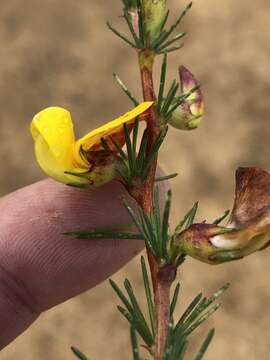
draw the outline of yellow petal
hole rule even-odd
[[[66,171],[77,172],[85,171],[85,169],[75,168],[75,163],[73,154],[74,138],[73,126],[70,114],[67,110],[59,107],[51,107],[46,109],[45,109],[36,115],[31,122],[31,132],[35,142],[35,152],[37,160],[40,166],[47,175],[61,182],[68,183],[85,183],[86,180],[65,174]]]
[[[74,155],[76,162],[82,166],[84,166],[85,162],[82,158],[80,154],[80,150],[81,148],[87,152],[92,146],[100,143],[101,138],[111,135],[117,132],[122,130],[122,125],[126,123],[129,124],[136,120],[134,119],[152,106],[153,102],[143,102],[132,110],[121,116],[92,131],[77,141],[75,145],[74,151]]]

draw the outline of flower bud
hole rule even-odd
[[[147,33],[150,34],[151,39],[152,39],[156,38],[159,34],[161,30],[162,25],[166,16],[166,0],[142,0],[142,4],[144,19],[146,30]]]
[[[169,120],[170,125],[178,129],[185,130],[192,130],[198,127],[201,121],[204,111],[204,101],[202,92],[200,88],[196,88],[198,84],[194,76],[188,69],[183,66],[179,68],[180,83],[181,87],[181,92],[180,96],[187,95],[190,91],[191,93],[179,106],[172,114]]]
[[[270,245],[270,175],[265,171],[257,167],[251,168],[239,168],[236,173],[236,187],[234,204],[231,216],[227,227],[221,227],[214,224],[207,224],[203,223],[191,225],[189,228],[178,235],[176,241],[175,245],[181,251],[203,262],[213,264],[217,264],[242,258],[251,254],[256,251],[262,250]]]

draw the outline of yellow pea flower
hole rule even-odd
[[[111,136],[124,146],[123,133],[123,123],[132,126],[136,118],[152,106],[153,102],[143,102],[132,110],[121,116],[92,131],[80,139],[76,141],[74,136],[73,125],[70,112],[60,107],[50,107],[43,110],[34,116],[30,128],[31,133],[35,142],[35,152],[36,158],[40,166],[45,173],[56,180],[71,185],[86,185],[99,186],[116,176],[115,170],[117,159],[112,153],[104,150],[101,144],[101,138],[105,139]]]

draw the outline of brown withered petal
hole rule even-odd
[[[264,249],[270,245],[270,174],[258,167],[248,167],[246,168],[238,168],[236,172],[236,179],[235,200],[231,216],[226,228],[210,224],[201,223],[192,225],[177,237],[177,244],[181,250],[191,256],[207,263],[216,264],[237,259],[242,258],[256,251]]]
[[[269,217],[269,223],[270,221],[270,174],[259,167],[239,167],[236,172],[236,180],[235,201],[230,222],[234,224],[238,228],[242,228],[258,222],[263,217]]]

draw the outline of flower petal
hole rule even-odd
[[[135,118],[143,113],[152,106],[153,102],[143,102],[132,110],[121,116],[92,131],[77,141],[74,148],[74,156],[78,164],[85,165],[85,160],[81,156],[81,150],[88,151],[94,146],[99,145],[102,138],[106,138],[106,136],[112,135],[116,135],[116,133],[123,131],[122,126],[124,124],[130,124],[135,121]]]
[[[233,223],[235,227],[240,228],[246,227],[252,223],[258,222],[260,216],[267,217],[270,224],[270,174],[259,167],[242,167],[237,169],[236,174],[236,185],[234,205],[230,222]]]
[[[66,171],[77,172],[81,172],[85,171],[85,168],[75,168],[73,153],[74,139],[73,125],[70,114],[67,110],[59,107],[51,107],[43,110],[33,118],[30,129],[34,140],[35,140],[35,152],[37,160],[40,166],[47,175],[61,182],[68,183],[85,183],[85,179],[76,178],[72,176],[65,174]]]

